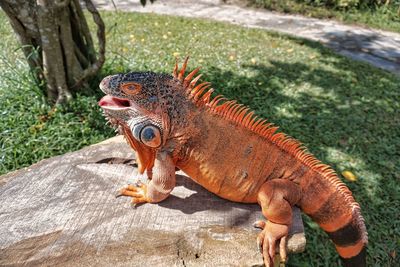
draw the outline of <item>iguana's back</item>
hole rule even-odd
[[[247,127],[241,125],[225,118],[218,114],[207,112],[202,112],[197,115],[196,122],[200,131],[196,138],[191,140],[190,144],[184,148],[183,159],[177,162],[177,166],[190,176],[192,179],[220,197],[236,202],[257,203],[257,194],[262,184],[271,179],[293,179],[298,176],[292,174],[297,174],[306,172],[309,168],[289,153],[275,144],[265,137]],[[270,128],[270,134],[274,130]]]

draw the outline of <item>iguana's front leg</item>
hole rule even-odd
[[[257,239],[257,243],[262,253],[264,260],[264,262],[267,267],[274,266],[274,259],[277,243],[279,244],[279,251],[282,261],[286,261],[286,245],[289,229],[292,223],[292,207],[301,199],[301,191],[300,186],[291,181],[280,179],[274,179],[263,184],[260,189],[258,195],[258,202],[261,206],[263,215],[269,220],[265,222],[261,221],[256,222],[255,226],[263,229]]]
[[[175,186],[176,181],[175,172],[175,165],[170,155],[166,151],[162,151],[156,154],[156,159],[154,165],[152,174],[152,178],[148,184],[129,185],[123,188],[118,192],[117,196],[128,196],[132,197],[132,203],[134,204],[146,202],[155,203],[159,202],[167,198]]]

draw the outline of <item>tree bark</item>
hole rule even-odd
[[[23,51],[31,70],[39,82],[44,81],[44,92],[51,103],[65,103],[71,99],[73,93],[84,90],[87,80],[98,72],[105,60],[105,37],[104,24],[93,3],[89,0],[84,1],[98,28],[97,33],[99,48],[97,55],[94,47],[94,43],[79,0],[1,0],[0,6],[5,12],[15,33],[18,37]]]
[[[40,36],[36,21],[36,11],[33,5],[28,1],[19,0],[9,1],[0,1],[0,6],[3,10],[7,16],[14,31],[18,38],[21,45],[22,50],[32,71],[39,80],[43,79],[42,66],[42,54],[36,49],[40,48]]]

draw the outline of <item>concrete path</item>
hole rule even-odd
[[[400,75],[400,34],[378,30],[368,29],[361,27],[344,25],[332,20],[322,20],[293,15],[288,15],[280,14],[259,9],[251,9],[234,5],[228,5],[216,0],[158,0],[153,4],[149,4],[142,8],[138,1],[129,0],[114,0],[115,6],[112,4],[112,0],[93,0],[97,7],[104,10],[115,10],[115,7],[122,11],[151,12],[162,14],[190,17],[211,19],[219,21],[223,21],[248,27],[257,28],[282,32],[296,36],[318,41],[331,48],[341,54],[353,59],[367,62],[375,66]]]

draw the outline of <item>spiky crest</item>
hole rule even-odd
[[[359,205],[354,199],[350,191],[340,179],[332,168],[316,159],[299,141],[281,132],[276,133],[279,127],[275,126],[271,123],[267,123],[267,120],[258,117],[247,107],[241,104],[236,103],[236,100],[229,100],[220,95],[210,98],[214,89],[210,88],[210,83],[204,82],[196,86],[196,84],[200,78],[201,74],[193,78],[201,68],[196,68],[184,78],[185,73],[189,57],[186,57],[179,73],[178,60],[176,62],[173,73],[173,76],[182,84],[188,99],[199,107],[203,107],[209,112],[220,115],[224,119],[234,122],[248,129],[275,144],[283,150],[297,158],[304,164],[320,174],[327,179],[330,184],[343,194],[345,200],[350,206],[354,215],[358,218],[357,221],[362,232],[366,233],[363,216],[362,218]],[[365,233],[363,238],[366,243],[368,238]]]

